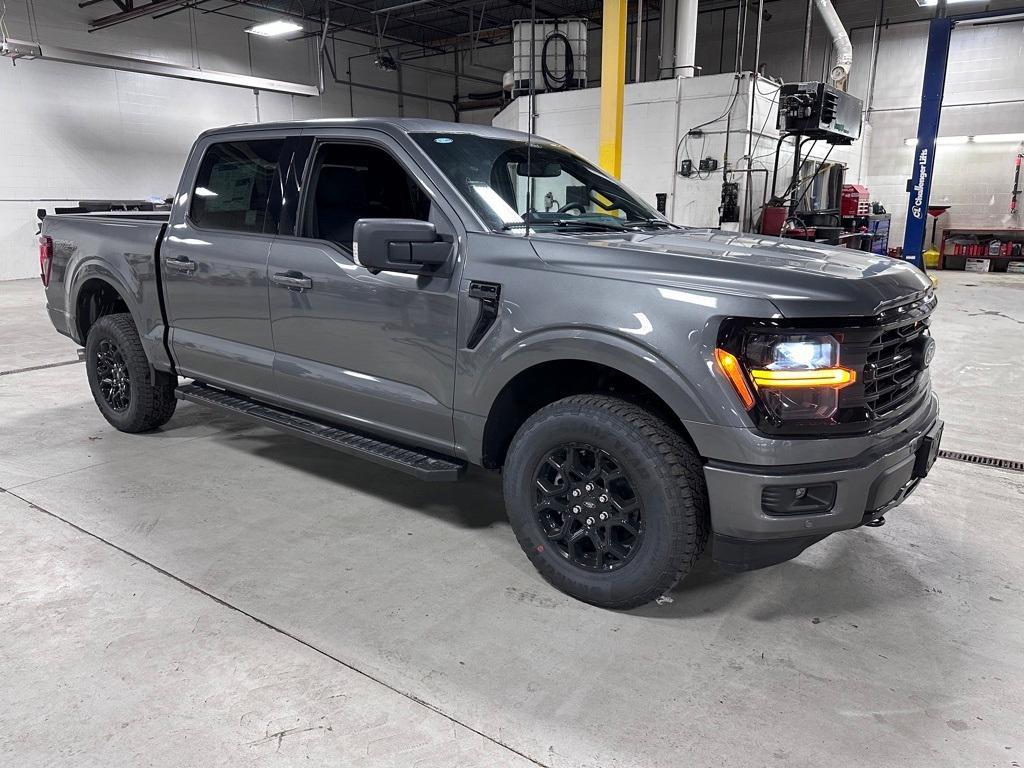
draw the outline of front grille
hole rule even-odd
[[[930,295],[910,304],[891,310],[878,318],[881,326],[868,345],[863,374],[863,400],[871,419],[884,419],[920,394],[925,364],[922,353],[922,338],[927,336],[931,313],[934,307],[934,296]]]
[[[932,291],[912,301],[887,310],[871,318],[866,323],[845,330],[841,355],[845,362],[859,371],[859,380],[857,384],[844,390],[841,396],[840,421],[850,424],[859,423],[878,427],[901,416],[904,411],[918,402],[928,389],[929,382],[924,351],[931,317],[936,301]]]

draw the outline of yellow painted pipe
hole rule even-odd
[[[625,73],[627,17],[627,0],[604,0],[603,5],[599,151],[598,156],[599,165],[613,177],[619,178],[621,174],[622,154],[622,137]]]

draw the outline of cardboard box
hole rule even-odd
[[[967,258],[965,266],[965,271],[972,272],[989,272],[991,267],[991,260],[986,258]]]

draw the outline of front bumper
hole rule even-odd
[[[751,570],[789,560],[833,532],[853,528],[876,519],[903,501],[916,487],[937,455],[943,424],[932,407],[925,422],[918,419],[893,439],[853,458],[779,467],[738,465],[712,460],[705,467],[713,531],[713,557],[720,565],[737,570]],[[774,514],[766,511],[766,489],[827,488],[834,483],[834,497],[827,509],[807,514],[800,513]]]

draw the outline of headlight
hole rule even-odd
[[[747,411],[760,404],[768,417],[775,422],[818,421],[830,419],[839,409],[839,391],[856,381],[856,371],[840,365],[840,343],[834,336],[826,334],[758,330],[743,333],[728,345],[734,350],[716,349],[716,360],[721,371],[732,384]]]

